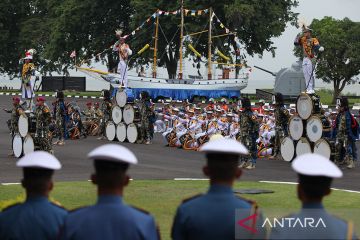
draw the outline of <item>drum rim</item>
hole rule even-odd
[[[34,140],[32,136],[28,134],[24,139],[23,144],[23,151],[24,155],[25,155],[31,152],[35,151],[35,144]],[[25,151],[25,142],[29,139],[31,139],[32,144],[33,148],[31,149],[34,150],[29,152]]]
[[[288,128],[290,135],[293,140],[298,140],[302,137],[304,130],[304,125],[302,121],[304,120],[299,116],[291,116],[290,120],[289,118],[289,123]],[[302,133],[299,138],[294,138],[291,133],[292,132],[290,126],[291,123],[293,119],[294,119],[297,118],[299,119],[301,123],[302,131],[301,131]]]
[[[135,116],[135,109],[131,104],[127,104],[124,106],[123,115],[123,119],[125,123],[125,124],[129,125],[134,122]],[[132,120],[130,119],[128,119],[128,114],[125,114],[129,112],[129,108],[130,109],[134,110],[131,112],[132,118],[131,116]]]
[[[121,108],[119,105],[114,105],[112,108],[111,113],[112,119],[116,125],[117,124],[118,124],[122,121],[123,115]],[[115,119],[113,113],[115,111],[112,111],[116,108],[120,113],[121,117],[120,116],[118,120],[120,121],[115,121]]]
[[[325,158],[330,158],[331,156],[331,144],[330,143],[327,139],[322,138],[318,140],[314,143],[314,145],[313,152],[320,155],[327,157]],[[329,155],[327,155],[325,156],[324,154],[320,154],[324,151],[315,152],[315,149],[319,149],[317,148],[316,147],[316,146],[323,142],[327,143],[325,144],[330,148],[328,148],[330,151],[329,150]]]
[[[296,110],[298,114],[300,117],[301,118],[305,120],[307,120],[311,115],[313,111],[313,107],[312,100],[309,94],[305,93],[299,93],[301,94],[297,97],[296,104]],[[303,97],[301,96],[306,96],[311,103],[310,105],[311,109],[310,114],[307,118],[305,117],[300,116],[302,115],[300,111],[298,110],[299,108],[298,109],[299,104],[298,104],[300,97]]]
[[[20,115],[18,121],[18,130],[21,137],[26,137],[27,133],[28,135],[29,129],[29,118],[25,115]],[[21,123],[22,122],[27,125],[27,129],[26,132],[23,132],[20,127]],[[25,120],[20,120],[23,119]]]
[[[294,157],[295,155],[295,147],[294,142],[291,138],[291,137],[288,136],[288,137],[283,138],[281,142],[280,149],[280,153],[284,161],[290,162]],[[283,146],[283,142],[286,140],[288,139],[289,139],[289,140],[292,144],[293,153],[291,158],[292,159],[288,160],[283,157],[282,151],[283,147],[281,146]],[[287,147],[284,149],[288,149]]]
[[[127,93],[125,91],[118,89],[115,96],[116,103],[121,107],[124,107],[127,103]],[[120,105],[120,101],[118,101],[118,95],[121,96],[120,93],[122,94],[123,92],[125,95],[125,99],[123,103],[122,101]]]
[[[126,125],[121,122],[122,123],[119,123],[116,127],[116,135],[117,139],[121,142],[124,142],[126,140],[127,132]],[[123,139],[120,139],[118,133],[118,129],[119,129],[121,128],[125,129],[125,133]]]
[[[306,137],[302,137],[297,141],[295,149],[295,154],[296,152],[297,156],[299,156],[298,153],[297,149],[298,149],[299,144],[301,141],[301,144],[308,146],[309,146],[310,151],[306,152],[307,153],[311,153],[312,151],[311,143]],[[301,140],[304,139],[305,139],[307,144],[306,144]],[[303,154],[305,154],[304,152]]]
[[[106,137],[109,141],[113,141],[115,139],[116,135],[116,126],[113,121],[109,121],[106,123],[105,130]],[[115,129],[114,133],[114,137],[111,139],[108,138],[107,129],[108,129],[108,125],[109,125],[112,124],[113,125]]]
[[[15,156],[16,157],[21,157],[21,156],[23,153],[23,143],[22,136],[20,134],[16,134],[13,136],[12,143],[12,149]],[[15,138],[20,139],[20,143],[21,151],[19,155],[16,154],[14,150],[14,142]]]
[[[320,117],[315,115],[310,116],[307,120],[306,125],[306,134],[310,141],[315,143],[316,142],[322,138],[323,129],[322,126],[323,128],[322,122]],[[320,121],[320,136],[317,136],[319,137],[313,140],[313,137],[309,138],[311,137],[307,134],[312,131],[308,131],[308,127],[310,130],[310,126],[309,122],[312,120],[310,119],[314,119],[318,120],[319,123]]]
[[[126,129],[126,136],[127,140],[131,143],[135,143],[137,140],[139,134],[136,124],[132,123],[128,125]],[[136,137],[135,141],[130,141],[129,137],[127,136],[129,136],[128,132],[130,127],[136,129],[137,136]]]

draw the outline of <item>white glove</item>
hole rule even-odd
[[[325,51],[324,50],[324,47],[322,46],[321,46],[318,51],[321,52]]]

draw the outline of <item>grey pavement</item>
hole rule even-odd
[[[201,171],[205,159],[202,153],[174,148],[164,147],[160,133],[156,135],[152,145],[144,145],[114,142],[125,146],[132,150],[139,159],[139,165],[131,167],[130,174],[133,179],[163,179],[186,178],[205,178]],[[56,181],[79,181],[88,180],[93,170],[91,161],[86,158],[87,153],[96,147],[109,142],[106,140],[98,140],[94,137],[87,137],[89,138],[78,140],[67,140],[65,146],[54,146],[55,156],[62,162],[63,168],[55,174]],[[297,180],[296,174],[292,171],[289,163],[279,160],[258,159],[256,169],[251,171],[245,169],[242,180],[253,181],[272,181],[293,182]],[[21,178],[21,170],[14,165],[18,159],[6,156],[11,152],[11,139],[6,124],[6,120],[11,116],[1,110],[0,113],[0,183],[10,183],[19,182]],[[344,178],[334,181],[334,187],[345,189],[360,191],[360,172],[359,168],[344,171]],[[12,96],[0,96],[0,109],[11,107],[11,100]],[[74,99],[83,108],[87,101],[99,101],[101,100]],[[48,98],[48,104],[52,100]]]

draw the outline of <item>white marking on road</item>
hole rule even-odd
[[[91,96],[92,99],[96,99],[96,97],[95,96]]]
[[[1,183],[1,185],[7,186],[8,185],[18,185],[21,183]]]
[[[45,94],[46,98],[47,97],[51,96],[49,94]]]
[[[2,92],[0,92],[0,95],[4,95],[4,93]]]
[[[258,182],[265,183],[270,183],[281,184],[285,184],[296,185],[299,183],[293,182],[287,182],[273,181],[260,181]]]
[[[38,94],[38,96],[43,96],[43,94]]]
[[[79,96],[75,96],[75,98],[79,98]]]
[[[67,95],[68,99],[69,98],[73,97],[71,95]]]
[[[83,96],[82,98],[86,99],[84,98],[86,98],[87,100],[88,96]]]
[[[6,93],[5,95],[10,95],[10,93]]]
[[[210,179],[202,178],[174,178],[174,180],[179,181],[203,181],[208,180]]]
[[[293,182],[287,182],[271,181],[258,181],[262,183],[267,183],[282,184],[296,185],[299,183]],[[331,188],[332,190],[339,191],[354,193],[360,193],[360,191],[351,190],[345,189]]]
[[[17,94],[15,93],[10,94],[13,96],[14,96]]]

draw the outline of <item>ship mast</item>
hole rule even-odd
[[[212,19],[213,11],[211,6],[209,9],[209,22],[208,39],[208,78],[209,80],[212,79],[212,72],[211,67],[212,69],[211,53],[212,35],[211,37],[212,25]]]
[[[181,0],[181,18],[180,35],[180,40],[179,57],[180,59],[179,68],[180,66],[178,78],[181,79],[183,79],[183,46],[183,36],[184,18],[184,9],[183,4],[184,4],[183,0]]]
[[[159,18],[159,10],[155,13],[157,14],[156,17],[155,33],[154,44],[154,49],[153,62],[153,66],[152,77],[155,78],[157,77],[157,58],[158,42],[158,34]]]

